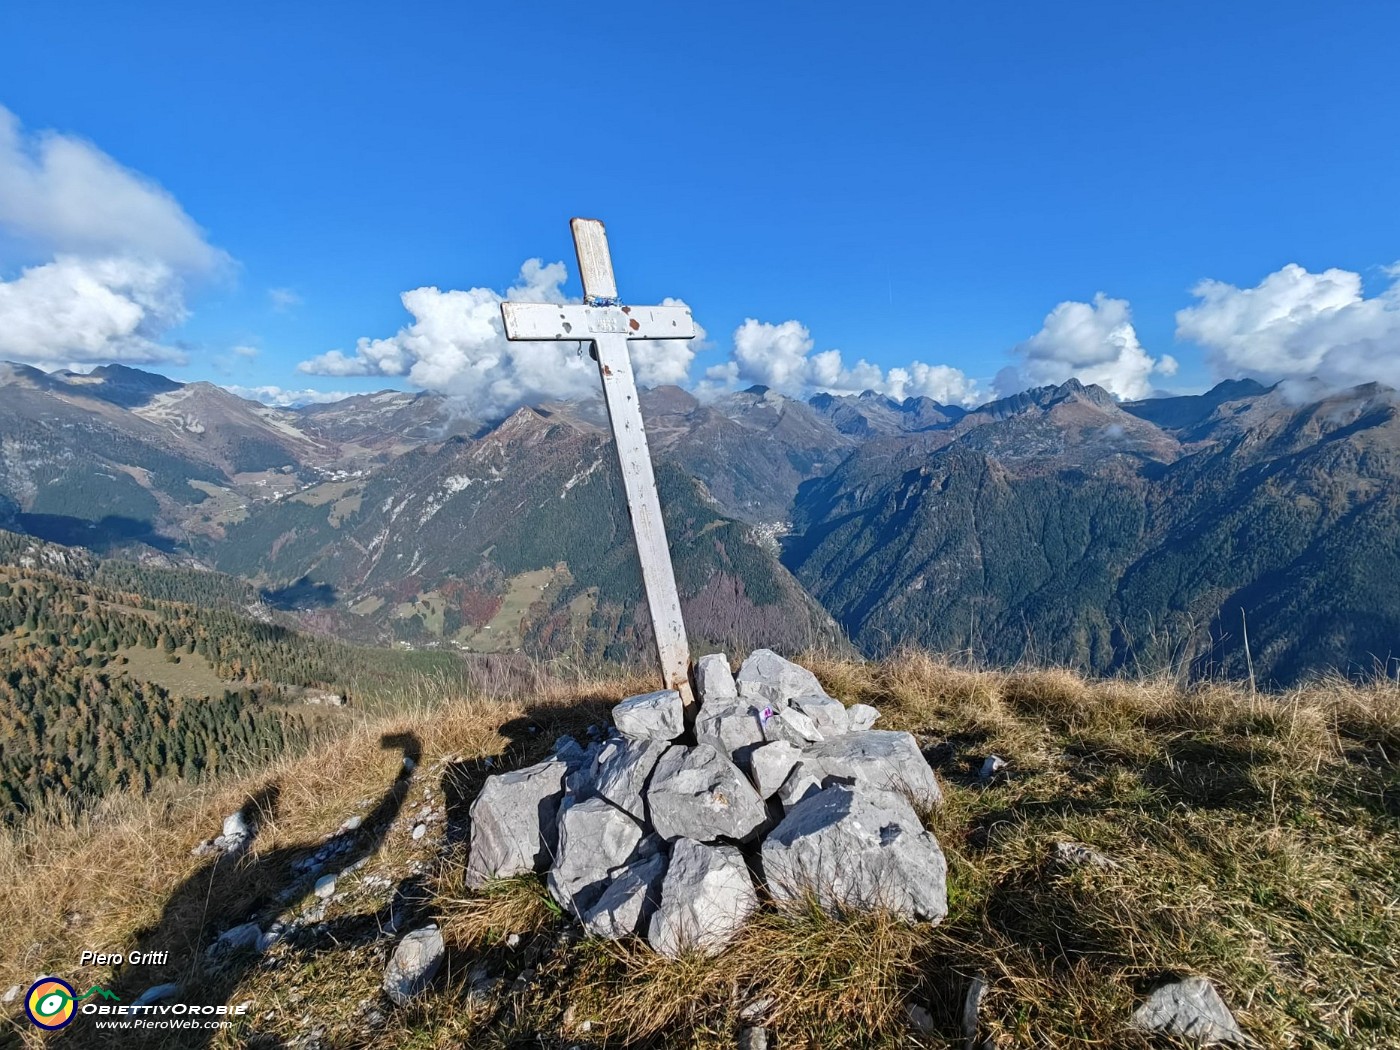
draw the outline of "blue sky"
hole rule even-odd
[[[577,295],[567,218],[584,213],[608,222],[623,298],[640,303],[681,296],[708,332],[707,346],[684,371],[712,389],[769,377],[794,391],[846,385],[914,362],[959,370],[967,385],[929,374],[924,387],[971,399],[1010,385],[1095,373],[1126,396],[1152,389],[1200,389],[1223,375],[1395,379],[1400,306],[1385,268],[1400,258],[1400,141],[1394,60],[1400,10],[1390,4],[889,4],[339,5],[128,5],[15,2],[0,8],[0,103],[12,116],[9,227],[0,161],[0,278],[11,283],[10,311],[61,309],[19,276],[61,258],[161,258],[171,244],[89,209],[102,236],[26,219],[26,193],[57,195],[73,181],[42,153],[52,134],[85,143],[125,171],[160,185],[217,259],[167,261],[179,288],[150,293],[138,331],[64,336],[71,345],[0,344],[1,355],[59,364],[180,353],[150,367],[231,384],[343,390],[428,385],[495,403],[542,394],[527,361],[487,374],[479,357],[500,352],[487,336],[451,329],[458,312],[493,304],[440,299],[423,305],[417,330],[399,295],[417,288],[505,290],[528,258],[567,263],[563,295]],[[340,374],[316,376],[297,367],[338,348]],[[392,341],[367,357],[354,349],[360,337]],[[672,356],[652,371],[665,379],[688,362]],[[1208,302],[1191,293],[1203,279],[1218,282]],[[830,348],[842,351],[840,366],[810,360]],[[87,197],[108,199],[99,178]],[[552,293],[549,275],[529,287]]]

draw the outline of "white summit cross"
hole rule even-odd
[[[567,305],[503,302],[500,307],[508,340],[589,342],[599,367],[608,415],[617,451],[665,688],[678,690],[687,709],[694,703],[689,678],[689,651],[627,341],[637,339],[689,339],[694,337],[694,323],[688,308],[681,306],[632,307],[620,304],[603,223],[597,220],[576,218],[570,221],[584,290],[583,305]]]

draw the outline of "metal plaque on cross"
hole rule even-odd
[[[627,342],[637,339],[693,339],[695,327],[689,309],[682,306],[639,307],[623,305],[619,299],[604,226],[599,220],[574,218],[571,225],[585,297],[582,305],[502,302],[501,309],[507,339],[521,341],[559,341],[591,343],[600,374],[607,411],[620,467],[663,679],[663,687],[678,690],[687,709],[694,703],[689,676],[689,649]]]

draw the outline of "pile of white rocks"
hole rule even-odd
[[[868,705],[845,706],[825,693],[812,673],[768,650],[757,650],[744,661],[736,679],[724,654],[706,656],[696,665],[699,710],[688,720],[679,692],[664,691],[628,698],[613,708],[615,729],[586,748],[568,736],[560,739],[551,758],[530,767],[488,778],[471,811],[468,883],[479,887],[492,879],[545,871],[551,896],[596,936],[617,939],[639,933],[659,952],[673,957],[689,949],[718,952],[766,898],[777,904],[812,897],[832,912],[885,908],[911,920],[940,920],[946,913],[946,862],[936,839],[923,828],[915,807],[931,807],[941,799],[936,779],[911,734],[871,729],[879,713]]]

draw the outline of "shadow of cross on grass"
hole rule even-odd
[[[450,762],[444,770],[441,784],[447,809],[447,845],[460,850],[460,860],[465,863],[470,833],[470,808],[488,777],[526,767],[548,758],[554,751],[555,742],[562,736],[572,736],[585,748],[591,740],[588,730],[591,726],[600,735],[605,734],[611,724],[611,709],[620,697],[613,692],[595,692],[568,704],[544,703],[530,706],[523,715],[504,722],[497,731],[506,744],[498,753]]]
[[[313,890],[317,877],[344,871],[375,853],[402,807],[423,750],[413,733],[382,736],[380,746],[412,760],[401,764],[395,778],[357,828],[341,831],[327,840],[299,843],[256,854],[252,848],[261,830],[276,819],[280,801],[279,784],[271,782],[252,795],[240,810],[249,833],[240,849],[215,854],[178,885],[165,902],[159,920],[136,935],[135,951],[167,953],[163,966],[122,966],[109,985],[124,1005],[134,1004],[142,993],[162,983],[181,986],[163,1002],[208,1005],[226,1004],[262,956],[252,945],[220,953],[208,951],[222,933],[254,921],[263,932],[276,916],[296,908]],[[198,1048],[210,1045],[218,1029],[189,1029],[168,1031],[97,1029],[94,1017],[79,1016],[58,1040],[67,1047],[158,1046]],[[345,924],[377,933],[383,928],[379,916],[354,916]],[[292,951],[310,950],[310,940],[293,933],[287,940]],[[306,861],[318,854],[330,857],[323,867],[309,868]],[[352,937],[347,927],[337,948]],[[314,940],[329,940],[328,931],[322,931]]]

